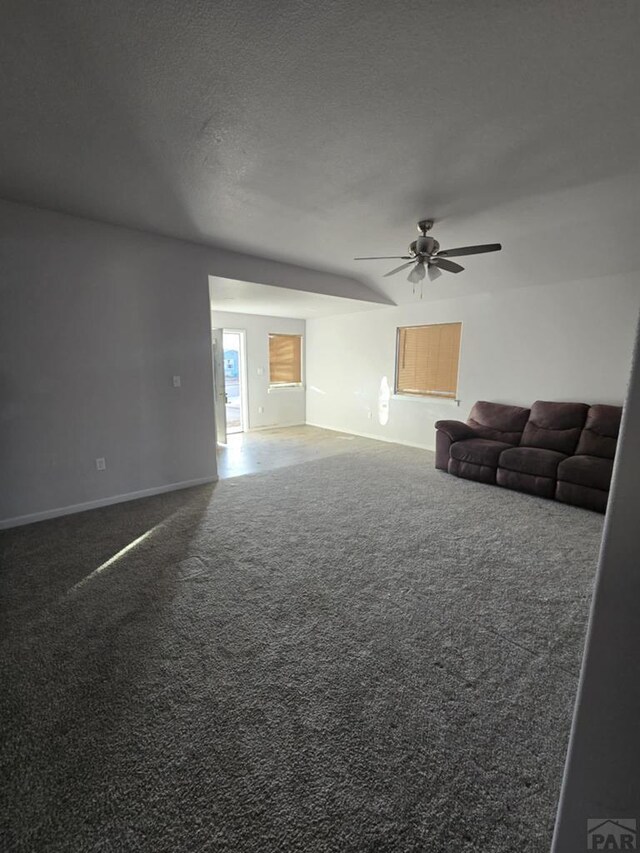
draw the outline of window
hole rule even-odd
[[[297,385],[302,384],[301,347],[302,339],[301,335],[269,334],[269,378],[270,386]]]
[[[399,328],[397,334],[396,381],[396,393],[401,394],[450,398],[456,399],[461,330],[462,323],[450,323]]]

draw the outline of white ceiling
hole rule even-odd
[[[343,314],[380,307],[380,303],[372,303],[291,289],[236,280],[214,276],[209,276],[211,310],[248,314],[302,319]]]
[[[640,4],[635,0],[429,0],[352,0],[342,3],[307,0],[148,0],[89,3],[78,0],[8,0],[3,4],[0,160],[0,196],[117,223],[352,275],[400,302],[410,290],[403,279],[382,279],[386,262],[353,262],[353,255],[402,254],[415,234],[415,220],[430,215],[439,221],[434,233],[443,246],[502,240],[504,253],[469,259],[464,277],[443,276],[433,293],[456,293],[509,280],[517,286],[521,269],[528,275],[540,256],[523,232],[551,237],[551,223],[576,214],[565,202],[571,189],[619,179],[639,168],[640,114],[636,107],[640,81]],[[557,239],[558,268],[570,267],[584,242],[586,269],[603,262],[601,253],[589,257],[584,230],[565,253]],[[622,220],[626,187],[609,199]],[[549,203],[530,205],[531,197],[550,198]]]

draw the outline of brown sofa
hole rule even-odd
[[[621,407],[602,405],[589,406],[583,403],[535,402],[531,409],[482,401],[474,405],[467,422],[441,421],[436,422],[436,467],[460,477],[514,489],[603,512],[606,507],[622,411]]]

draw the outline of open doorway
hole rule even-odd
[[[212,335],[213,345],[214,376],[216,407],[216,432],[218,444],[227,444],[228,435],[244,432],[248,428],[245,360],[246,354],[245,331],[234,329],[213,329]]]
[[[245,428],[243,409],[243,350],[242,341],[244,332],[223,330],[223,344],[225,391],[226,434],[243,432]]]

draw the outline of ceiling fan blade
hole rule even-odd
[[[475,246],[462,247],[442,250],[437,253],[437,257],[457,257],[476,254],[498,251],[502,249],[501,244],[498,243],[494,244],[487,244]]]
[[[370,256],[366,257],[357,257],[353,260],[361,260],[382,259],[397,259],[410,260],[412,256]]]
[[[441,271],[436,264],[430,263],[427,270],[430,281],[434,281],[442,275]]]
[[[426,274],[424,262],[417,262],[408,275],[407,280],[412,283],[415,284],[423,280]]]
[[[411,259],[408,263],[405,263],[391,270],[384,275],[384,277],[388,277],[393,275],[405,269],[413,264],[415,260]]]
[[[449,272],[455,273],[459,273],[464,270],[464,267],[452,261],[450,261],[444,258],[437,257],[431,262],[436,266]]]

